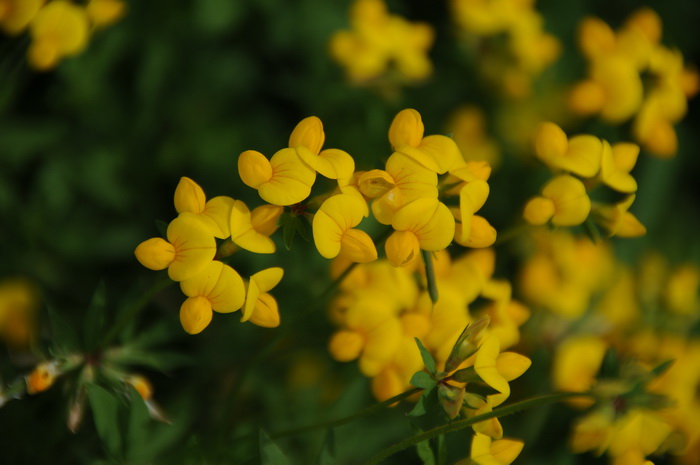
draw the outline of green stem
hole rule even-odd
[[[511,404],[507,406],[479,415],[451,422],[426,431],[398,442],[386,448],[375,455],[366,462],[366,465],[375,465],[380,463],[387,458],[400,451],[406,449],[419,443],[439,436],[466,428],[476,423],[493,418],[498,418],[515,413],[523,410],[555,403],[564,400],[575,397],[593,397],[592,393],[582,393],[565,392],[561,393],[553,393],[535,397]]]
[[[316,430],[330,428],[347,424],[376,412],[392,405],[423,390],[421,388],[413,388],[395,396],[382,402],[369,407],[349,416],[338,419],[315,424],[283,431],[269,435],[271,439],[274,439],[291,436]]]
[[[144,309],[156,294],[174,283],[166,274],[165,278],[157,281],[144,293],[125,310],[121,314],[117,322],[112,326],[110,330],[102,340],[100,344],[102,349],[107,348],[119,334],[138,313]]]
[[[505,230],[504,232],[498,234],[497,238],[493,246],[498,246],[511,240],[515,238],[528,230],[531,226],[526,223],[524,223]]]
[[[425,271],[427,280],[428,290],[431,300],[434,304],[438,302],[439,296],[435,274],[433,261],[431,252],[421,250],[422,257],[425,267]]]

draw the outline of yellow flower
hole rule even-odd
[[[180,285],[183,292],[188,297],[182,305],[180,311],[180,319],[183,327],[189,334],[197,334],[207,327],[212,319],[212,311],[223,313],[234,312],[242,307],[245,299],[245,290],[242,278],[233,268],[218,261],[210,261],[204,270],[191,278],[181,281]]]
[[[484,434],[476,433],[472,439],[470,459],[458,462],[457,465],[467,465],[470,463],[475,463],[479,465],[509,465],[515,460],[522,450],[524,443],[523,441],[510,439],[500,439],[493,442],[492,438]]]
[[[602,364],[604,355],[607,349],[607,345],[601,338],[594,336],[575,336],[566,339],[557,346],[552,368],[553,387],[558,390],[576,392],[586,392],[593,386],[597,374]],[[571,403],[582,407],[591,405],[590,399],[573,399]]]
[[[278,305],[273,296],[269,293],[281,280],[284,274],[283,268],[277,267],[273,267],[261,271],[251,276],[247,288],[246,298],[241,319],[242,323],[249,320],[254,324],[264,327],[277,327],[280,323],[280,319]]]
[[[43,5],[44,0],[0,0],[0,29],[10,35],[19,35],[29,24]]]
[[[492,246],[496,239],[496,231],[484,217],[474,215],[484,204],[489,194],[490,189],[487,183],[480,179],[476,179],[462,185],[464,186],[459,191],[460,204],[459,209],[454,209],[453,212],[457,221],[455,232],[455,241],[461,245],[468,247],[480,248]]]
[[[633,214],[628,211],[636,196],[633,194],[628,196],[622,201],[614,205],[594,206],[593,213],[596,221],[604,228],[608,231],[609,236],[629,237],[639,237],[646,234],[646,229]]]
[[[105,27],[117,21],[123,17],[126,12],[126,4],[120,0],[90,0],[86,7],[86,12],[92,24],[97,28]]]
[[[639,146],[631,143],[620,143],[614,144],[611,148],[607,141],[604,141],[604,148],[602,158],[600,174],[600,178],[603,183],[619,192],[626,193],[634,193],[637,189],[637,184],[634,178],[629,174],[636,162],[639,154]]]
[[[560,175],[549,181],[542,191],[542,196],[529,200],[525,207],[524,218],[531,224],[540,225],[550,221],[557,226],[573,226],[583,223],[589,215],[591,208],[591,203],[583,183],[578,179],[568,175]]]
[[[396,115],[389,130],[389,139],[394,150],[410,158],[426,168],[438,174],[442,174],[455,168],[464,163],[462,156],[456,144],[451,138],[440,135],[423,136],[424,127],[419,113],[413,109],[404,109]]]
[[[408,266],[417,256],[420,249],[428,251],[437,251],[446,248],[454,238],[455,224],[454,217],[448,208],[436,199],[430,198],[421,198],[404,206],[392,216],[392,227],[396,230],[387,240],[385,246],[387,257],[393,266]]]
[[[0,336],[10,347],[21,348],[27,348],[33,340],[36,332],[35,321],[38,304],[38,290],[32,281],[22,278],[11,278],[0,281]]]
[[[339,194],[331,197],[324,201],[319,210],[314,216],[313,223],[313,233],[314,241],[319,252],[325,258],[333,258],[341,254],[354,262],[363,263],[376,260],[377,252],[374,243],[367,233],[358,229],[354,229],[368,213],[368,206],[362,198],[351,194]]]
[[[151,238],[138,245],[135,251],[136,257],[142,265],[153,270],[162,270],[168,267],[168,274],[173,281],[180,281],[190,278],[202,271],[205,267],[214,257],[216,253],[216,242],[208,229],[197,215],[185,212],[181,214],[170,223],[167,229],[167,241],[161,238]]]
[[[207,201],[204,192],[200,186],[188,177],[182,177],[176,188],[174,196],[174,202],[177,213],[189,212],[199,216],[214,237],[224,239],[230,236],[229,220],[234,202],[232,198],[224,196],[218,196]]]
[[[305,163],[300,157],[297,148],[286,148],[277,151],[269,161],[261,152],[250,150],[241,153],[238,159],[238,170],[241,178],[245,184],[257,190],[261,198],[271,204],[285,206],[301,202],[309,196],[316,177],[316,171]]]
[[[89,36],[89,28],[87,15],[84,9],[64,0],[54,0],[41,9],[35,16],[30,25],[30,32],[33,39],[28,51],[28,60],[31,66],[39,70],[46,70],[54,67],[62,58],[75,55],[81,52],[87,44]]]
[[[297,149],[298,153],[302,160],[315,170],[330,179],[336,179],[342,182],[346,182],[352,177],[354,170],[354,159],[347,153],[338,149],[328,149],[321,151],[325,138],[321,120],[314,116],[310,116],[298,123],[289,138],[289,147]]]
[[[391,224],[393,215],[404,205],[420,198],[438,198],[437,180],[437,174],[421,165],[407,156],[397,152],[390,156],[385,167],[386,171],[372,170],[365,173],[359,179],[359,188],[364,195],[375,199],[371,205],[372,213],[377,221],[386,225]]]
[[[537,157],[553,170],[563,170],[587,178],[594,176],[599,171],[603,148],[602,140],[590,135],[578,135],[569,140],[564,132],[555,124],[550,122],[540,123],[535,136],[535,150]]]
[[[283,211],[283,207],[274,205],[265,205],[258,207],[251,213],[245,203],[237,199],[233,204],[230,216],[230,224],[231,240],[238,246],[244,249],[255,253],[266,254],[274,253],[276,249],[275,243],[269,237],[277,228],[276,222]]]

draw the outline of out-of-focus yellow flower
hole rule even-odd
[[[700,287],[700,270],[696,265],[689,263],[681,266],[673,270],[668,279],[664,294],[664,300],[668,309],[673,313],[690,316],[696,316],[700,310],[700,298],[698,294]]]
[[[225,196],[219,196],[206,201],[206,197],[201,187],[191,179],[186,177],[182,177],[176,188],[174,196],[174,202],[177,213],[189,212],[199,216],[211,232],[213,236],[222,239],[226,238],[230,235],[229,220],[234,202],[232,198]]]
[[[392,218],[392,227],[396,230],[387,240],[385,246],[387,257],[394,266],[408,266],[417,256],[420,249],[428,251],[437,251],[446,248],[454,238],[455,224],[454,217],[447,207],[436,199],[428,198],[421,198],[402,207]]]
[[[434,33],[432,27],[424,23],[412,23],[399,16],[389,14],[384,0],[356,0],[351,7],[351,29],[338,31],[332,36],[329,46],[331,56],[344,67],[349,78],[354,82],[363,83],[381,77],[394,68],[402,79],[408,81],[418,81],[427,77],[432,71],[432,66],[427,53],[434,40]]]
[[[614,144],[611,148],[607,141],[604,141],[604,148],[602,156],[600,175],[601,182],[619,192],[626,193],[634,193],[637,189],[637,183],[630,173],[636,162],[639,154],[639,146],[632,143],[620,143]]]
[[[180,319],[183,327],[189,334],[198,334],[208,326],[212,319],[212,311],[223,313],[234,312],[242,307],[245,299],[245,290],[242,278],[233,268],[218,261],[210,261],[204,270],[191,278],[181,281],[180,286],[184,294],[189,296],[182,305],[180,311]]]
[[[459,149],[464,159],[468,161],[486,161],[491,167],[497,168],[500,162],[500,152],[496,142],[487,135],[485,124],[485,118],[483,112],[477,106],[463,106],[458,109],[452,114],[447,127],[447,132],[452,133],[452,137]]]
[[[602,364],[607,345],[600,337],[580,335],[568,338],[557,345],[552,370],[552,381],[554,389],[570,392],[587,392],[593,385],[597,374]],[[590,399],[579,398],[569,401],[573,404],[583,407],[591,404]]]
[[[583,183],[578,179],[568,175],[560,175],[549,181],[542,191],[542,196],[529,200],[525,207],[524,217],[530,224],[539,225],[544,224],[549,221],[555,226],[573,226],[583,223],[589,215],[591,208],[591,203]]]
[[[246,297],[241,320],[243,322],[250,320],[253,324],[263,327],[277,327],[280,323],[279,311],[277,302],[269,292],[280,282],[284,274],[284,270],[279,267],[273,267],[261,271],[251,276],[246,289]]]
[[[622,201],[613,205],[597,205],[593,207],[593,216],[598,223],[608,231],[609,236],[630,237],[639,237],[646,234],[646,229],[633,214],[628,211],[636,196],[633,194],[628,196]]]
[[[125,3],[120,0],[90,0],[86,7],[86,11],[91,23],[97,28],[102,28],[113,24],[124,16],[127,8]]]
[[[314,241],[320,254],[326,258],[333,258],[340,254],[342,254],[353,262],[363,263],[376,260],[377,252],[374,243],[367,233],[358,229],[354,229],[368,213],[368,206],[362,198],[349,194],[340,194],[328,198],[314,216],[313,223],[313,231]]]
[[[250,187],[257,189],[261,198],[271,204],[282,206],[288,206],[302,201],[309,196],[316,177],[316,171],[305,163],[300,157],[297,148],[286,148],[277,151],[269,161],[262,153],[252,150],[242,152],[238,159],[238,172],[243,182]]]
[[[216,243],[214,238],[207,227],[197,215],[187,212],[181,214],[168,225],[167,232],[167,240],[160,238],[151,238],[138,245],[135,251],[136,257],[142,265],[152,270],[162,270],[167,268],[170,278],[175,281],[181,281],[192,277],[202,271],[205,267],[214,257],[216,253]]]
[[[11,278],[0,281],[0,336],[11,348],[27,348],[33,340],[35,335],[35,321],[38,302],[38,291],[33,283],[27,279],[21,278]]]
[[[43,5],[44,0],[0,0],[0,28],[6,33],[10,35],[17,35],[24,31]]]
[[[39,70],[47,70],[54,67],[61,59],[78,54],[86,47],[89,37],[89,24],[87,15],[84,9],[64,0],[53,0],[37,12],[30,24],[30,32],[33,39],[28,51],[28,60],[31,66]]]
[[[550,122],[540,123],[535,135],[535,152],[538,158],[553,170],[563,170],[587,178],[595,176],[599,172],[603,148],[602,140],[590,135],[577,135],[569,140],[564,132],[555,124]]]

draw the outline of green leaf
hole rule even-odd
[[[600,230],[596,224],[592,220],[590,216],[584,221],[582,226],[586,234],[589,238],[594,244],[601,242],[602,236]]]
[[[150,428],[151,420],[148,408],[143,399],[135,389],[131,385],[127,385],[130,389],[130,406],[128,422],[128,429],[126,441],[126,453],[129,463],[144,462],[151,445],[150,436]]]
[[[675,359],[670,359],[661,363],[654,368],[650,371],[650,374],[652,378],[656,378],[662,375],[672,366],[675,361]]]
[[[78,336],[73,327],[65,320],[53,309],[49,308],[48,310],[49,322],[51,329],[54,344],[53,345],[57,354],[63,355],[80,350],[80,345]]]
[[[416,403],[413,408],[407,415],[411,417],[419,417],[424,415],[428,412],[426,408],[429,403],[430,396],[432,396],[435,388],[433,388],[429,390],[424,390],[422,394]]]
[[[289,465],[290,463],[288,459],[278,446],[271,440],[262,428],[259,433],[259,442],[261,462],[262,465]]]
[[[424,371],[418,371],[411,377],[410,384],[416,387],[422,388],[428,390],[433,388],[437,384],[436,380]]]
[[[432,449],[430,445],[430,440],[426,441],[419,442],[416,446],[417,453],[423,464],[424,465],[436,465],[435,457]]]
[[[438,449],[437,456],[437,465],[446,465],[447,461],[447,444],[445,438],[445,434],[437,436],[437,441],[438,442],[437,449]]]
[[[113,456],[120,456],[122,451],[122,438],[119,426],[119,402],[117,398],[99,385],[91,383],[86,384],[89,402],[91,407],[95,424],[99,437],[105,445],[109,453]]]
[[[316,465],[336,465],[335,452],[335,441],[334,434],[332,429],[328,429],[326,433],[325,438],[318,456],[316,460]]]
[[[283,212],[279,219],[279,223],[283,231],[283,237],[285,246],[287,250],[291,250],[293,242],[297,229],[297,227],[294,223],[294,216],[287,212]]]
[[[450,380],[451,379],[458,382],[465,383],[479,381],[480,379],[473,366],[472,367],[468,367],[457,371],[450,376]]]
[[[101,337],[103,336],[102,332],[104,327],[107,300],[106,297],[106,285],[102,279],[97,287],[90,304],[87,310],[83,324],[83,337],[84,347],[86,351],[90,352],[96,349]]]
[[[424,364],[429,373],[436,375],[436,365],[434,360],[432,356],[428,350],[423,346],[421,342],[418,338],[414,338],[417,344]]]
[[[296,221],[295,222],[296,231],[299,235],[303,239],[308,242],[312,239],[309,233],[309,225],[308,220],[304,217],[295,216]]]

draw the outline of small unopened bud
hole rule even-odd
[[[69,408],[67,422],[68,429],[73,433],[77,431],[81,424],[84,416],[86,401],[86,392],[84,387],[80,386],[78,391]]]
[[[445,365],[445,371],[448,373],[458,368],[461,363],[475,353],[479,348],[484,331],[488,326],[491,318],[487,315],[468,325],[459,337],[452,350]]]
[[[30,395],[45,391],[53,385],[55,379],[59,374],[55,360],[50,362],[43,362],[37,365],[31,373],[26,377],[27,391]]]
[[[464,388],[458,387],[443,383],[438,384],[438,398],[443,409],[450,419],[454,419],[458,416],[462,406],[465,393]]]

